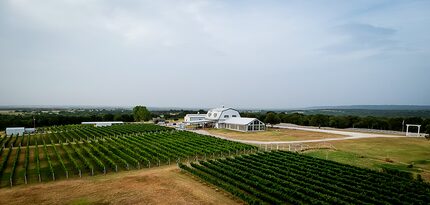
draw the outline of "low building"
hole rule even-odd
[[[262,131],[266,130],[266,125],[262,122],[256,118],[244,118],[238,117],[240,118],[231,118],[224,121],[218,123],[218,128],[240,131],[244,132],[255,131]]]
[[[254,118],[242,118],[237,110],[231,108],[227,108],[221,107],[223,108],[218,108],[210,109],[207,114],[190,114],[186,115],[184,119],[184,123],[191,125],[200,125],[203,127],[210,127],[240,131],[246,132],[251,131],[262,131],[266,130],[266,125],[258,119]]]
[[[100,121],[98,122],[83,122],[80,124],[94,125],[96,127],[102,127],[111,126],[115,124],[124,124],[124,122],[120,121]]]
[[[9,136],[13,135],[16,136],[18,135],[21,136],[25,133],[25,127],[10,127],[6,128],[6,135]]]
[[[184,120],[184,122],[202,121],[205,120],[206,114],[201,114],[197,113],[199,114],[189,114],[185,115]]]
[[[19,136],[17,135],[22,136],[24,134],[28,134],[36,132],[36,129],[34,128],[17,127],[9,127],[7,128],[6,129],[6,135],[9,136],[13,135],[15,136]]]

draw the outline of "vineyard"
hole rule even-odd
[[[98,127],[77,125],[54,127],[47,129],[42,133],[21,136],[1,137],[0,142],[0,187],[14,186],[20,184],[35,183],[58,180],[74,177],[91,176],[97,174],[105,174],[109,172],[116,172],[126,170],[147,168],[169,164],[194,160],[214,158],[244,153],[256,147],[184,131],[176,131],[168,128],[150,124],[126,124],[107,127]]]
[[[198,163],[190,163],[190,166],[180,163],[180,168],[214,185],[219,187],[250,204],[430,204],[430,185],[421,181],[342,164],[285,151],[274,151],[238,156],[231,158],[198,161]]]

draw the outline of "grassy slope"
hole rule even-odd
[[[332,160],[357,166],[378,169],[384,166],[412,172],[422,174],[426,179],[430,181],[430,141],[420,138],[373,138],[371,139],[348,140],[342,141],[334,141],[330,143],[338,150],[315,150],[306,152],[307,155]],[[413,164],[413,168],[408,168],[409,164]]]

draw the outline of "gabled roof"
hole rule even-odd
[[[238,111],[232,108],[213,108],[208,111],[207,116],[206,118],[209,119],[220,119],[220,116],[221,118],[223,112],[229,110],[231,110]],[[215,118],[214,114],[215,112],[217,116]]]
[[[256,118],[251,118],[241,117],[239,118],[230,118],[224,121],[223,123],[228,124],[245,125],[246,125],[256,120],[260,121]]]

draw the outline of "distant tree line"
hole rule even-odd
[[[134,121],[133,114],[117,114],[105,113],[107,114],[89,115],[82,115],[74,116],[69,114],[65,115],[57,114],[45,114],[29,115],[25,114],[15,115],[0,115],[0,130],[4,130],[7,127],[33,127],[33,116],[35,120],[36,127],[40,127],[58,125],[75,124],[79,124],[84,121],[119,121],[130,122]]]
[[[270,124],[289,123],[306,126],[326,127],[341,128],[363,128],[372,129],[389,130],[402,131],[403,122],[404,120],[404,130],[407,124],[417,124],[421,125],[421,132],[425,132],[430,134],[430,119],[418,117],[392,117],[394,118],[367,116],[368,117],[348,116],[335,116],[319,114],[313,115],[307,115],[296,113],[289,114],[272,112],[265,113],[241,113],[241,117],[253,117]],[[415,128],[409,128],[416,132]]]

